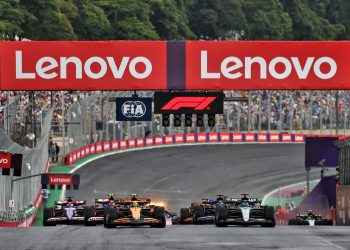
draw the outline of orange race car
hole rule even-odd
[[[158,205],[153,205],[150,199],[146,198],[138,198],[136,194],[132,194],[130,198],[118,198],[114,200],[114,206],[108,206],[104,211],[104,226],[108,228],[113,228],[119,226],[142,226],[159,227],[164,228],[166,225],[166,215],[164,206]]]

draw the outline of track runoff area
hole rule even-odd
[[[110,41],[106,42],[0,42],[1,71],[0,90],[121,90],[156,90],[154,101],[154,111],[163,115],[162,125],[167,127],[173,114],[175,124],[182,120],[181,115],[196,115],[197,126],[213,126],[213,115],[221,113],[224,99],[223,90],[318,90],[349,89],[349,73],[346,61],[350,53],[350,42],[221,42],[185,41],[187,42]],[[269,145],[261,145],[258,151],[253,150],[254,146],[250,145],[239,155],[225,162],[215,157],[229,148],[210,145],[210,152],[220,149],[216,154],[195,155],[199,152],[209,150],[200,147],[191,149],[185,147],[166,152],[170,149],[152,150],[137,161],[138,153],[126,153],[115,159],[111,156],[92,163],[80,170],[82,186],[86,185],[85,193],[80,190],[79,195],[90,199],[101,193],[109,192],[114,183],[120,190],[113,190],[125,195],[135,189],[141,194],[164,195],[163,189],[171,193],[175,189],[165,185],[171,183],[175,186],[182,182],[191,195],[183,198],[167,193],[168,201],[179,207],[201,198],[216,194],[222,190],[234,195],[248,191],[260,195],[266,191],[262,183],[276,183],[295,174],[289,174],[291,169],[282,170],[281,166],[294,162],[287,160],[291,152],[289,148],[278,156],[265,157],[266,164],[253,165],[264,161],[259,153],[274,154],[284,147],[273,148]],[[190,249],[237,248],[262,248],[335,249],[349,246],[348,228],[331,227],[284,227],[276,228],[244,227],[216,227],[212,225],[187,225],[158,228],[133,228],[126,230],[106,230],[102,227],[78,227],[34,228],[24,232],[14,241],[13,229],[1,229],[1,241],[7,244],[4,248],[46,248],[60,249],[65,247],[80,249],[88,246],[107,247],[118,245],[128,250],[140,246],[151,249],[177,248]],[[252,208],[255,199],[247,200],[251,204],[244,208],[245,199],[225,198],[221,208],[230,208],[219,213],[219,223],[228,221],[228,214],[237,212],[239,206],[241,217],[247,217],[247,211],[260,212]],[[121,104],[120,120],[142,120],[148,105],[135,97]],[[143,201],[136,197],[117,200],[137,218]],[[222,171],[230,164],[236,168],[235,161],[241,162],[237,177],[234,173],[232,181],[222,182],[214,177],[220,174],[227,177],[232,173]],[[137,168],[128,174],[129,169],[118,168],[119,172],[108,170],[108,166],[127,160],[131,170]],[[280,157],[275,179],[267,168],[264,175],[258,173],[264,166],[275,167],[271,162]],[[115,222],[121,209],[107,212],[108,222]],[[152,219],[159,219],[160,210],[145,204],[155,215]],[[186,160],[181,166],[189,166],[184,169],[172,167],[179,159]],[[101,170],[86,175],[99,161]],[[230,153],[244,149],[245,145],[236,145]],[[146,162],[154,158],[159,160],[150,166]],[[93,179],[100,179],[102,183],[97,186]],[[53,242],[61,237],[59,247]],[[243,158],[245,151],[254,153]],[[199,164],[205,155],[208,160]],[[203,124],[205,114],[208,124]],[[293,155],[294,160],[304,160]],[[200,173],[206,176],[197,176],[193,173]],[[88,190],[95,184],[95,190]],[[168,179],[169,170],[173,172]],[[173,157],[173,161],[166,160]]]

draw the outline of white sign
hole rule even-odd
[[[69,138],[69,143],[72,144],[73,144],[74,141],[73,138]]]
[[[10,208],[14,208],[15,206],[15,201],[13,200],[9,200],[9,206]]]

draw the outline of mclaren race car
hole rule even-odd
[[[55,206],[48,208],[44,208],[44,212],[43,225],[46,226],[56,226],[56,224],[67,224],[84,223],[84,209],[87,201],[73,201],[71,197],[67,197],[67,200],[61,201],[56,201]]]
[[[136,194],[132,194],[130,198],[119,198],[114,200],[114,206],[107,207],[104,211],[104,227],[111,228],[119,226],[142,226],[159,227],[164,228],[166,225],[166,217],[165,210],[164,206],[156,205],[152,205],[151,200],[147,198],[138,198]]]
[[[104,215],[104,210],[106,210],[108,206],[109,207],[113,207],[114,205],[115,197],[114,199],[114,194],[110,194],[109,193],[108,198],[101,198],[95,199],[95,204],[92,206],[86,206],[84,210],[84,225],[87,226],[94,226],[98,224],[102,224],[103,223]]]
[[[248,194],[242,194],[243,198],[231,198],[226,200],[225,203],[218,204],[215,209],[215,224],[219,227],[223,227],[229,225],[259,225],[263,227],[275,227],[275,214],[274,207],[270,206],[261,206],[261,200],[256,198],[247,198]]]
[[[323,219],[321,215],[313,213],[313,211],[312,210],[308,210],[308,214],[307,215],[297,214],[296,218],[292,219],[291,218],[288,222],[288,225],[312,225],[310,224],[317,225],[333,225],[333,223],[331,219]]]
[[[211,199],[202,199],[202,201],[200,202],[190,204],[192,205],[188,208],[181,208],[180,213],[180,223],[182,224],[195,223],[193,224],[214,223],[215,221],[215,208],[217,204],[224,204],[226,198],[222,195],[218,195],[217,199],[209,200]]]

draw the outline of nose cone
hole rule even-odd
[[[250,212],[251,208],[247,207],[242,207],[244,208],[241,208],[243,220],[244,222],[248,222],[250,218]]]
[[[131,208],[130,209],[130,210],[132,214],[134,220],[139,220],[141,215],[141,208],[139,207],[133,207]]]

